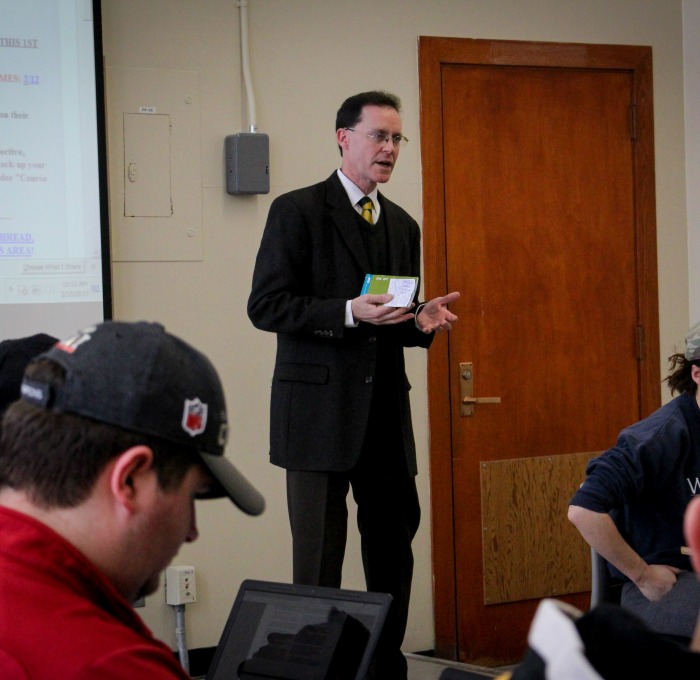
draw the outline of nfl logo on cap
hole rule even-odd
[[[208,405],[203,403],[197,398],[193,400],[185,399],[182,423],[183,429],[192,437],[202,433],[206,427]]]

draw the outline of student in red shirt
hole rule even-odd
[[[3,417],[0,458],[0,677],[4,680],[102,678],[147,678],[157,680],[189,678],[167,646],[155,640],[129,603],[156,590],[160,574],[184,543],[197,539],[194,499],[227,496],[246,513],[256,515],[263,511],[264,499],[224,457],[227,429],[226,411],[221,381],[206,357],[156,324],[108,322],[89,328],[34,359],[25,372],[20,400],[11,405]]]

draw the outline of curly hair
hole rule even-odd
[[[681,353],[677,353],[670,356],[668,360],[671,365],[671,374],[663,380],[668,383],[672,396],[675,392],[696,394],[698,386],[692,378],[691,372],[693,366],[700,366],[700,361],[690,361]]]

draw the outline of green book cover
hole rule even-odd
[[[394,296],[392,300],[385,305],[387,306],[400,307],[408,307],[412,304],[418,285],[418,277],[412,277],[393,275],[371,274],[367,274],[360,294],[384,294],[389,293]]]

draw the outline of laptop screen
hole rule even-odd
[[[376,593],[248,580],[242,583],[207,675],[206,680],[364,680],[391,603],[391,595]]]

